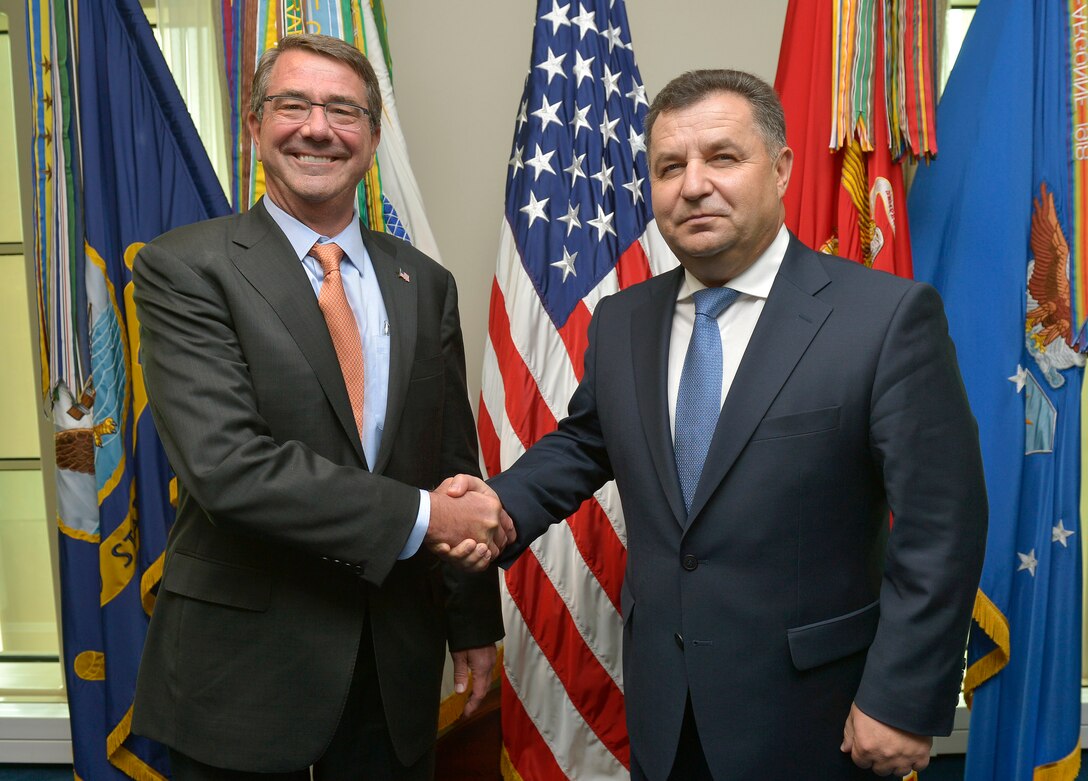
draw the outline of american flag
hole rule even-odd
[[[648,100],[635,62],[623,0],[560,3],[556,0],[539,0],[529,71],[517,117],[506,182],[506,198],[496,275],[492,289],[478,428],[486,471],[491,475],[512,464],[532,443],[556,427],[581,376],[589,322],[599,299],[676,265],[652,223],[644,131]],[[617,493],[610,483],[573,516],[537,541],[505,575],[504,615],[506,630],[502,703],[504,777],[510,779],[623,778],[629,767],[621,662],[620,592],[626,557],[626,534]]]

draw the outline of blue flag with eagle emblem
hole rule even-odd
[[[989,496],[990,520],[985,564],[971,628],[964,688],[971,712],[966,778],[970,781],[1028,781],[1034,778],[1074,780],[1079,770],[1081,640],[1080,412],[1084,357],[1073,349],[1084,316],[1071,295],[1078,276],[1071,252],[1083,208],[1077,182],[1085,173],[1074,130],[1074,112],[1082,109],[1074,97],[1074,41],[1084,42],[1085,0],[987,0],[980,4],[939,106],[940,153],[935,162],[919,169],[909,200],[915,276],[936,286],[942,293],[973,411],[978,419]]]
[[[139,364],[139,333],[132,305],[131,261],[143,243],[174,227],[229,212],[229,207],[138,0],[29,0],[27,30],[36,127],[31,158],[35,181],[34,236],[42,336],[43,392],[55,422],[65,677],[70,707],[75,777],[95,781],[126,778],[164,779],[168,762],[164,748],[131,734],[132,700],[144,637],[162,567],[162,554],[174,513],[170,499],[171,473],[152,423]]]

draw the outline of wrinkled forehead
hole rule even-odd
[[[367,97],[366,86],[361,76],[348,64],[330,56],[303,49],[290,49],[282,53],[273,64],[269,76],[268,90],[270,94],[283,93],[310,97],[311,94],[327,99],[340,99],[354,102]]]
[[[758,127],[754,120],[750,104],[742,97],[726,93],[708,95],[699,101],[659,113],[652,127],[648,155],[650,159],[665,153],[673,153],[681,149],[730,146],[746,148],[758,143],[762,144],[762,138]]]

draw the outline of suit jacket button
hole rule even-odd
[[[694,571],[698,566],[698,560],[695,555],[687,554],[682,559],[682,567],[688,571]]]
[[[674,633],[674,640],[679,648],[683,650],[684,646],[684,642],[683,637],[678,633]]]

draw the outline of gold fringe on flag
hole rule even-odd
[[[1074,781],[1078,776],[1081,765],[1081,747],[1079,739],[1074,749],[1064,758],[1056,762],[1043,765],[1035,768],[1033,774],[1033,781]]]
[[[500,763],[500,769],[502,777],[505,781],[524,781],[517,771],[512,762],[505,746],[503,746]]]
[[[852,203],[857,213],[863,264],[868,267],[873,266],[873,255],[872,248],[875,226],[870,207],[868,178],[861,144],[855,139],[851,139],[844,152],[841,181],[844,188],[850,195]]]
[[[994,643],[998,647],[967,667],[963,686],[965,701],[970,709],[972,703],[974,690],[984,682],[998,673],[1009,662],[1010,648],[1010,639],[1008,619],[981,589],[977,593],[973,613],[973,619],[979,627]]]
[[[118,768],[137,781],[169,781],[166,777],[160,774],[152,767],[123,745],[131,733],[131,725],[133,713],[133,709],[131,705],[125,715],[107,738],[107,756],[111,764]]]

